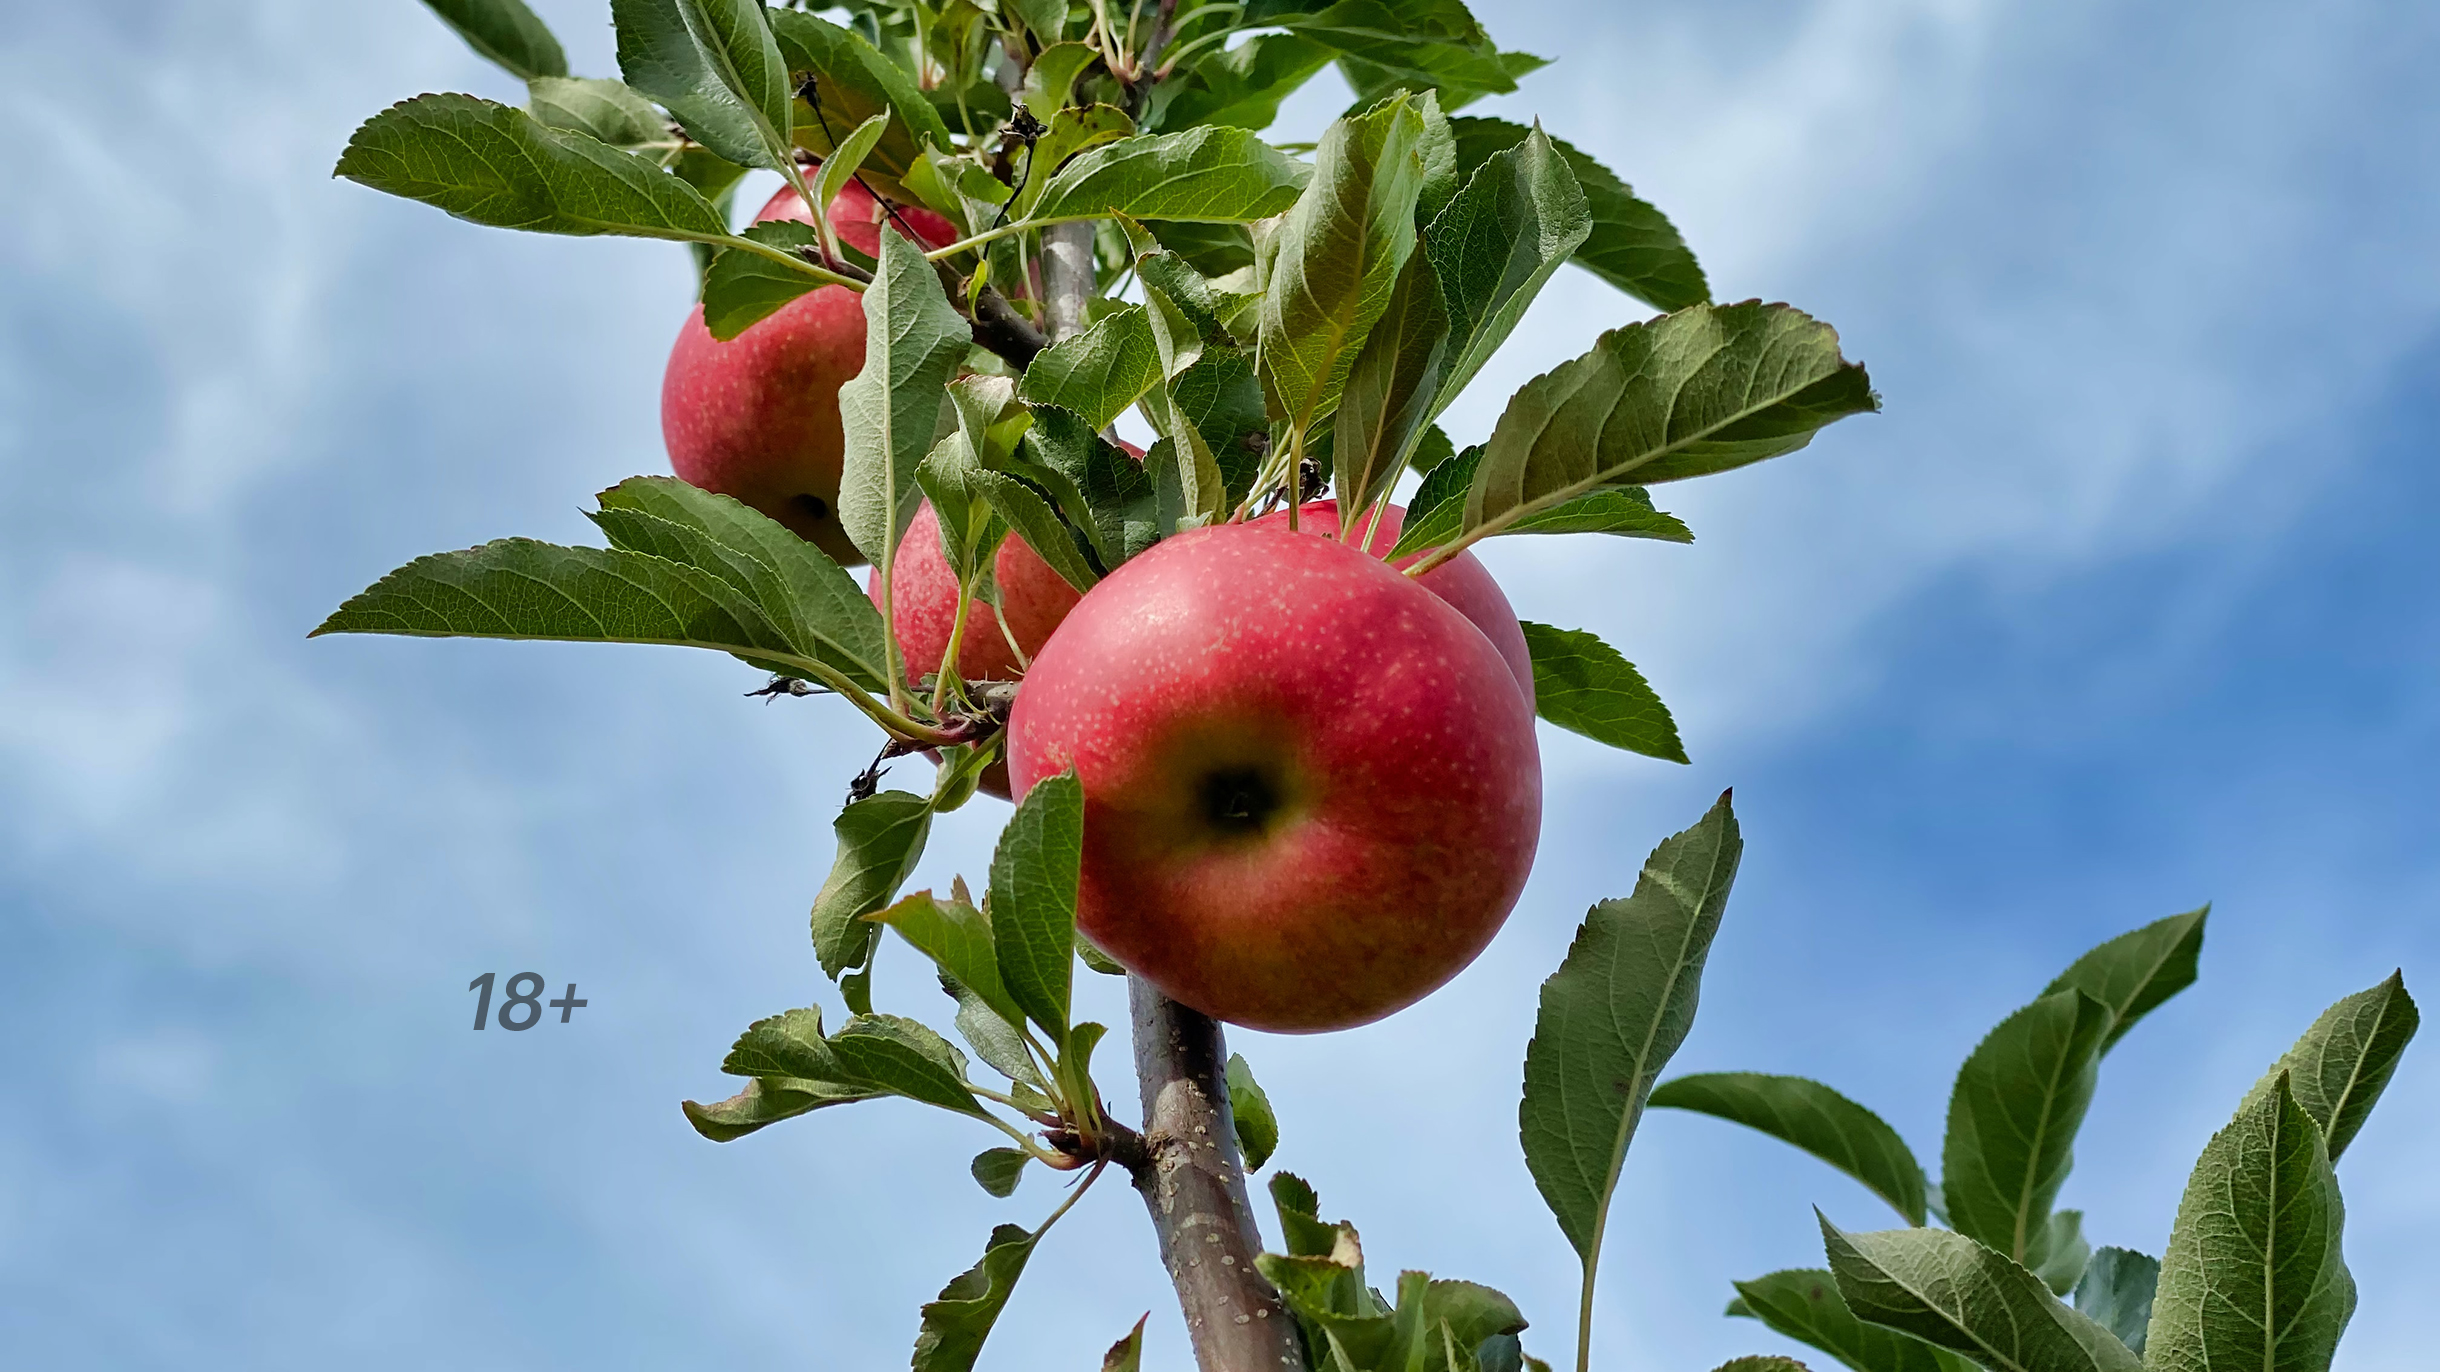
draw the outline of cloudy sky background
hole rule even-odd
[[[513,533],[582,542],[590,492],[662,468],[657,381],[689,288],[678,249],[488,232],[326,176],[356,121],[418,90],[514,91],[413,3],[104,2],[13,15],[0,52],[0,754],[0,1350],[25,1366],[495,1369],[899,1366],[927,1300],[1002,1220],[1033,1223],[1056,1199],[1041,1175],[998,1203],[963,1178],[986,1132],[905,1104],[860,1106],[717,1147],[688,1130],[675,1102],[727,1090],[716,1063],[748,1019],[829,995],[802,933],[839,793],[872,741],[836,702],[746,702],[750,673],[710,655],[572,646],[302,637],[336,602],[408,557]],[[1973,0],[1738,0],[1737,4],[1515,5],[1488,17],[1502,42],[1563,59],[1487,111],[1530,117],[1598,154],[1676,217],[1724,298],[1787,299],[1834,321],[1888,400],[1790,460],[1661,495],[1701,536],[1694,548],[1514,539],[1487,554],[1525,616],[1597,629],[1640,664],[1676,710],[1697,763],[1674,769],[1545,732],[1549,814],[1535,883],[1491,952],[1440,996],[1379,1026],[1317,1040],[1235,1035],[1279,1104],[1287,1165],[1363,1229],[1372,1264],[1489,1281],[1520,1299],[1541,1357],[1572,1354],[1573,1260],[1520,1163],[1514,1098],[1536,990],[1590,900],[1626,892],[1641,853],[1733,783],[1750,848],[1681,1066],[1811,1073],[1873,1105],[1933,1157],[1950,1074],[1976,1037],[2086,946],[2142,921],[2216,901],[2202,980],[2112,1055],[2066,1194],[2096,1240],[2160,1251],[2188,1166],[2247,1085],[2323,1005],[2402,966],[2418,991],[2440,983],[2440,610],[2440,470],[2438,12],[2370,3],[2010,6]],[[1733,1279],[1820,1261],[1810,1205],[1850,1228],[1885,1224],[1875,1201],[1822,1166],[1712,1120],[1652,1117],[1617,1200],[1595,1347],[1603,1367],[1688,1370],[1787,1344],[1719,1313]],[[2422,1043],[2342,1168],[2361,1308],[2338,1366],[2356,1372],[2425,1366],[2440,1190],[2424,1157],[2440,1124],[2440,1046]],[[1190,1365],[1138,1204],[1114,1183],[1056,1230],[983,1358],[986,1369],[1080,1368],[1149,1308],[1152,1367]],[[1641,309],[1568,272],[1451,419],[1461,442],[1486,433],[1506,392]],[[591,999],[572,1026],[469,1035],[468,977],[533,969]],[[982,870],[1001,812],[986,801],[943,823],[920,880]],[[582,72],[612,70],[604,6],[543,4]],[[900,956],[881,991],[897,1007],[939,1006]],[[1342,97],[1318,87],[1286,123],[1310,131]]]

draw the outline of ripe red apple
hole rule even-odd
[[[1487,569],[1469,550],[1418,578],[1419,584],[1437,594],[1481,630],[1506,661],[1531,707],[1534,700],[1534,683],[1529,649],[1513,608]],[[1376,556],[1385,556],[1397,542],[1402,526],[1405,507],[1390,503],[1368,533],[1365,547]],[[1335,537],[1340,531],[1335,501],[1306,503],[1298,512],[1299,530]],[[1285,510],[1251,521],[1258,525],[1286,525]],[[1426,555],[1427,550],[1398,559],[1393,566],[1402,570]]]
[[[732,496],[783,523],[846,566],[864,561],[838,522],[836,510],[844,443],[836,392],[865,364],[865,328],[860,295],[847,287],[825,286],[799,297],[726,343],[711,337],[698,306],[682,327],[667,364],[662,399],[663,433],[676,475],[698,487]],[[831,202],[830,219],[843,242],[867,254],[877,253],[883,207],[852,180]],[[943,246],[960,236],[951,222],[927,210],[900,209],[901,218],[932,246]],[[755,218],[812,221],[802,198],[784,186]]]
[[[1493,937],[1523,887],[1538,841],[1541,778],[1532,717],[1508,664],[1485,636],[1445,601],[1364,551],[1270,523],[1181,533],[1131,561],[1086,595],[1035,659],[1015,703],[1009,734],[1011,772],[1020,789],[1073,766],[1087,799],[1078,921],[1094,942],[1175,999],[1224,1020],[1269,1031],[1316,1032],[1366,1023],[1413,1003],[1460,971]]]

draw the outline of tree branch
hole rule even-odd
[[[1261,1248],[1240,1160],[1225,1077],[1226,1052],[1220,1024],[1131,976],[1129,982],[1136,1064],[1146,1122],[1140,1141],[1121,1141],[1125,1164],[1151,1215],[1163,1260],[1183,1310],[1200,1372],[1300,1372],[1306,1366],[1301,1334],[1273,1288],[1252,1265]]]

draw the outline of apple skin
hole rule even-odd
[[[1530,711],[1536,696],[1529,648],[1514,610],[1487,568],[1468,550],[1417,579],[1472,622],[1499,651],[1523,691]],[[1385,556],[1395,544],[1402,528],[1405,507],[1390,503],[1368,533],[1366,548],[1376,556]],[[1340,529],[1335,501],[1310,502],[1298,510],[1299,531],[1336,537]],[[1287,525],[1285,510],[1251,521],[1255,525]],[[1429,550],[1409,554],[1390,565],[1401,570],[1421,559]]]
[[[703,324],[700,304],[689,314],[670,353],[662,394],[662,429],[675,473],[692,485],[731,496],[776,519],[846,566],[866,560],[843,532],[836,510],[844,446],[837,391],[865,365],[865,325],[860,294],[843,286],[824,286],[799,297],[726,343],[714,338]],[[852,180],[830,203],[831,220],[841,239],[861,252],[878,253],[882,206]],[[943,246],[959,237],[950,221],[928,211],[908,208],[899,213],[931,246]],[[794,190],[784,186],[756,216],[757,222],[782,219],[811,223],[810,212]]]
[[[1086,802],[1079,925],[1102,948],[1174,999],[1228,1022],[1275,1032],[1321,1032],[1368,1023],[1417,1001],[1468,965],[1502,925],[1528,877],[1538,840],[1542,788],[1533,719],[1507,662],[1463,614],[1372,556],[1334,540],[1252,523],[1193,531],[1162,541],[1087,593],[1033,663],[1015,703],[1008,737],[1012,777],[1021,790],[1073,766]]]

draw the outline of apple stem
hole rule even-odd
[[[1135,1059],[1145,1119],[1140,1154],[1128,1159],[1134,1184],[1146,1203],[1202,1372],[1302,1372],[1306,1365],[1302,1336],[1275,1290],[1253,1265],[1262,1247],[1246,1185],[1226,1082],[1227,1053],[1220,1024],[1209,1017],[1169,999],[1140,978],[1129,976]]]

